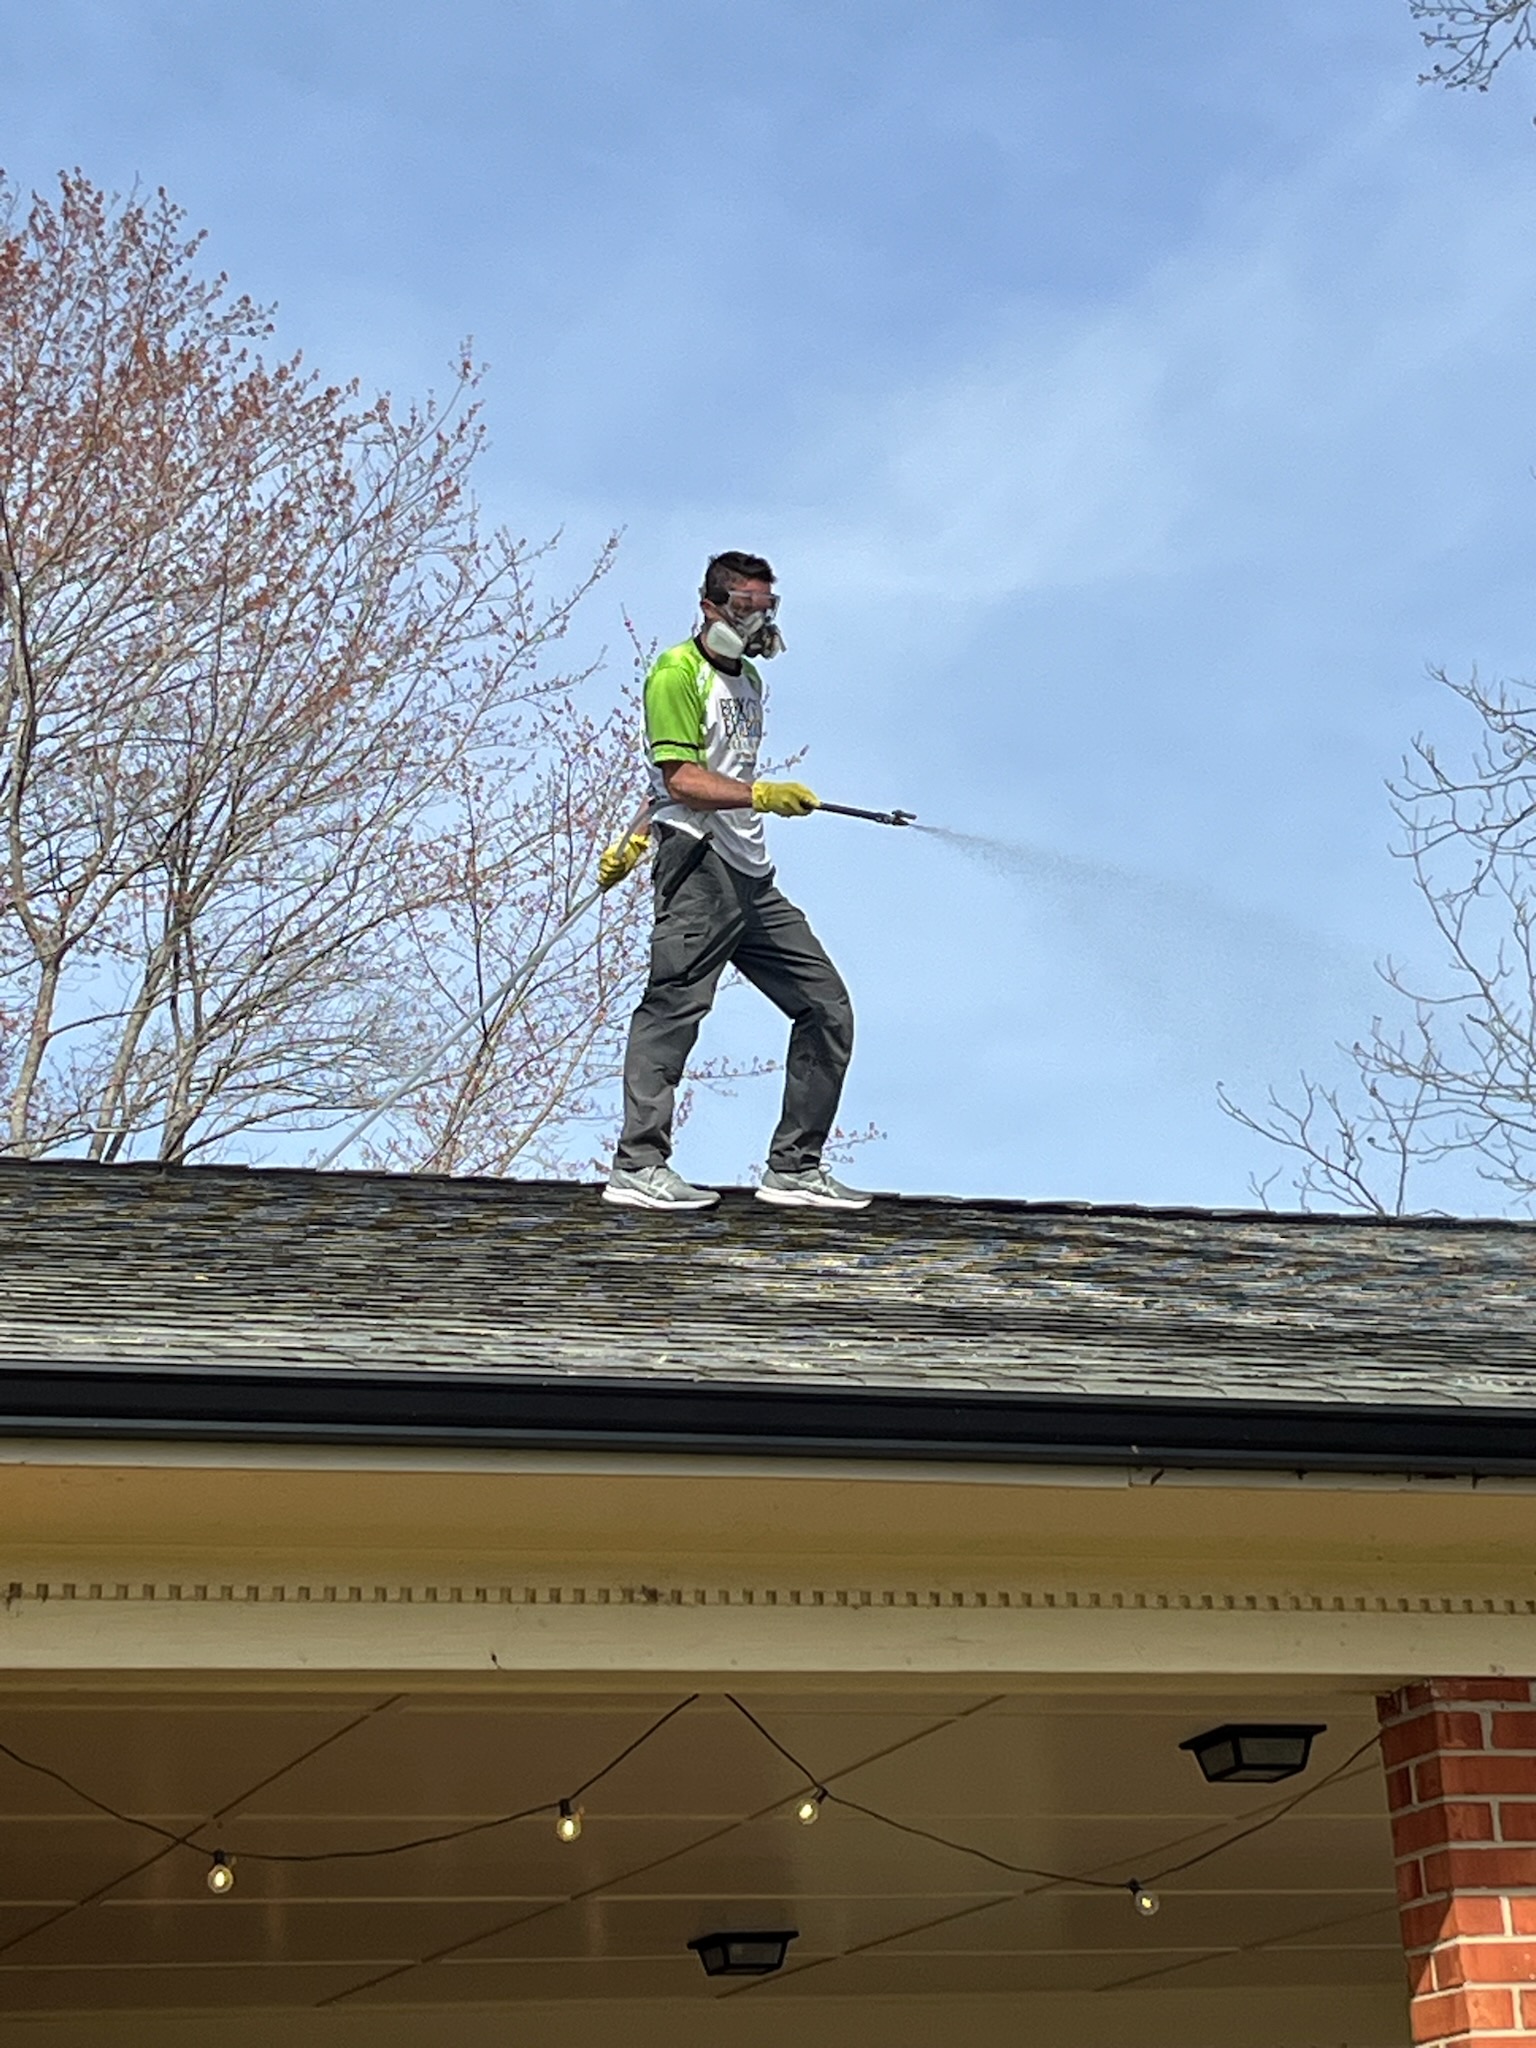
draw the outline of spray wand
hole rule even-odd
[[[820,802],[817,807],[820,811],[895,827],[906,827],[916,824],[916,815],[899,809],[888,812],[882,812],[826,802]]]

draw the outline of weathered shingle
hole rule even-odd
[[[852,1217],[785,1212],[729,1192],[719,1211],[678,1219],[611,1210],[583,1185],[215,1168],[169,1169],[0,1161],[0,1365],[527,1373],[831,1387],[1514,1407],[1536,1398],[1536,1233],[1507,1222],[1399,1221],[890,1198]]]

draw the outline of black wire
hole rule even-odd
[[[559,1812],[616,1769],[626,1759],[654,1737],[660,1729],[699,1698],[697,1692],[674,1704],[612,1759],[563,1799],[548,1800],[519,1811],[402,1842],[378,1847],[316,1852],[287,1853],[239,1851],[239,1860],[259,1863],[304,1864],[342,1860],[362,1860],[406,1853],[505,1827],[541,1814]]]
[[[8,1954],[21,1945],[53,1929],[169,1857],[178,1848],[190,1845],[195,1835],[216,1825],[230,1812],[352,1733],[376,1716],[399,1704],[402,1694],[383,1699],[329,1732],[242,1790],[210,1817],[171,1839],[143,1859],[0,1944],[0,1955]],[[89,1803],[100,1804],[73,1784],[69,1787]],[[17,1760],[28,1768],[47,1769],[18,1756]],[[135,1825],[141,1824],[131,1816],[123,1816]]]
[[[21,1767],[53,1781],[93,1808],[121,1823],[151,1832],[172,1845],[184,1845],[186,1837],[176,1831],[126,1813],[95,1797],[57,1770],[27,1758],[0,1740],[0,1752]]]
[[[738,1700],[726,1695],[773,1747],[807,1777],[819,1793],[888,1826],[917,1837],[963,1851],[1006,1869],[1015,1868],[1046,1880],[1026,1890],[969,1906],[935,1920],[906,1926],[832,1954],[821,1956],[792,1967],[788,1974],[795,1977],[850,1957],[866,1954],[934,1926],[939,1926],[995,1909],[998,1905],[1036,1896],[1061,1885],[1135,1892],[1149,1888],[1163,1877],[1191,1867],[1279,1821],[1305,1799],[1344,1777],[1380,1737],[1375,1734],[1323,1778],[1265,1814],[1264,1818],[1176,1865],[1162,1867],[1150,1880],[1107,1881],[1087,1876],[1073,1876],[1031,1871],[1021,1866],[1013,1866],[972,1845],[953,1842],[928,1830],[904,1823],[827,1789],[806,1772],[803,1764]],[[1135,1983],[1193,1965],[1186,1962],[1117,1981],[1115,1985]],[[1348,1924],[1378,1910],[1372,1907],[1368,1913],[1351,1914],[1304,1932]],[[769,1980],[762,1979],[740,1985],[722,1996],[739,1996],[757,1989]],[[1248,1946],[1259,1949],[1291,1936],[1283,1936]],[[1195,1960],[1210,1961],[1208,1955]]]
[[[318,2001],[327,2009],[418,1969],[591,1898],[601,1897],[616,1887],[720,1841],[769,1816],[782,1805],[777,1797],[755,1811],[738,1817],[643,1864],[609,1874],[593,1884],[490,1928],[483,1928],[428,1955],[394,1966],[377,1976]],[[864,1757],[844,1770],[863,1768],[928,1738],[940,1729],[952,1727],[997,1701],[991,1699],[982,1701]]]
[[[568,1797],[572,1803],[613,1771],[632,1754],[650,1740],[672,1719],[698,1700],[701,1695],[694,1693],[681,1700],[661,1715],[659,1719],[598,1771],[576,1788]]]
[[[997,1704],[1003,1695],[990,1696],[941,1721],[918,1736],[906,1737],[834,1773],[824,1782],[813,1777],[805,1767],[737,1697],[728,1693],[722,1696],[756,1729],[758,1733],[807,1779],[807,1788],[825,1796],[829,1784],[855,1770],[862,1770],[941,1729],[952,1727]]]
[[[805,1781],[807,1790],[893,1830],[972,1857],[1009,1874],[1039,1879],[1044,1887],[1061,1885],[1113,1891],[1138,1889],[1191,1869],[1277,1823],[1301,1804],[1345,1775],[1381,1739],[1374,1733],[1334,1769],[1257,1820],[1182,1861],[1156,1868],[1147,1880],[1111,1880],[1021,1864],[976,1846],[899,1819],[829,1788],[734,1695],[727,1693],[724,1698]],[[385,1858],[464,1839],[562,1809],[598,1784],[700,1697],[697,1692],[677,1702],[564,1799],[549,1799],[518,1811],[385,1845],[310,1852],[230,1851],[250,1863],[293,1865]],[[21,1767],[54,1782],[94,1809],[121,1823],[150,1832],[173,1848],[185,1848],[202,1857],[212,1853],[184,1835],[123,1811],[92,1795],[62,1772],[30,1759],[0,1740],[0,1753]],[[192,1833],[202,1832],[214,1823],[202,1822]]]
[[[674,1704],[628,1745],[565,1798],[547,1800],[521,1810],[404,1841],[375,1846],[310,1852],[229,1851],[230,1858],[252,1863],[291,1865],[383,1858],[456,1841],[559,1810],[581,1796],[655,1736],[670,1721],[699,1698],[697,1692]],[[95,1797],[63,1773],[27,1758],[0,1740],[0,1752],[24,1768],[53,1781],[90,1806],[121,1823],[149,1831],[174,1848],[185,1848],[203,1858],[214,1852],[190,1840],[190,1835],[202,1832],[216,1824],[210,1820],[183,1834],[124,1812]]]
[[[344,1860],[364,1860],[406,1853],[505,1827],[546,1813],[557,1812],[574,1801],[655,1736],[660,1729],[699,1698],[697,1692],[674,1704],[596,1773],[563,1799],[548,1800],[512,1813],[404,1841],[378,1847],[316,1852],[287,1853],[239,1851],[240,1860],[259,1863],[304,1864]]]
[[[1115,1891],[1128,1890],[1128,1883],[1054,1871],[1020,1864],[973,1845],[955,1840],[908,1822],[901,1821],[836,1792],[827,1791],[827,1798],[889,1828],[971,1856],[1011,1874],[1040,1879],[1047,1885],[1068,1885]]]
[[[778,1740],[746,1705],[735,1696],[728,1693],[724,1697],[757,1731],[767,1742],[807,1780],[807,1789],[825,1793],[826,1788],[786,1746]]]
[[[1097,1879],[1079,1878],[1015,1863],[969,1844],[958,1842],[918,1826],[901,1821],[832,1790],[818,1778],[734,1695],[726,1694],[726,1698],[781,1756],[807,1779],[809,1788],[814,1790],[824,1799],[833,1801],[893,1829],[975,1857],[1011,1874],[1040,1878],[1049,1883],[1081,1884],[1111,1890],[1125,1890],[1125,1884]]]
[[[1261,1819],[1225,1837],[1219,1842],[1179,1862],[1159,1868],[1148,1882],[1159,1882],[1165,1877],[1182,1873],[1275,1824],[1304,1802],[1342,1777],[1380,1741],[1378,1732],[1373,1734],[1338,1766],[1269,1812]]]
[[[229,1851],[230,1861],[286,1865],[321,1863],[346,1860],[365,1860],[403,1854],[507,1826],[546,1813],[558,1812],[561,1801],[547,1801],[526,1809],[433,1834],[381,1846],[310,1852],[261,1852],[242,1849]],[[205,1855],[210,1853],[206,1848],[198,1852]]]
[[[895,1818],[828,1788],[733,1694],[724,1696],[795,1769],[822,1798],[843,1805],[889,1828],[974,1857],[1004,1871],[1043,1880],[1045,1886],[1066,1885],[1092,1889],[1137,1892],[1191,1868],[1277,1823],[1302,1803],[1345,1775],[1381,1738],[1374,1733],[1333,1770],[1268,1812],[1261,1818],[1180,1862],[1159,1867],[1145,1879],[1107,1880],[1084,1874],[1071,1875],[1015,1863],[981,1848]]]

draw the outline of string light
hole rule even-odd
[[[883,1826],[978,1859],[1013,1874],[1038,1880],[1035,1890],[1061,1887],[1129,1891],[1137,1916],[1151,1918],[1161,1910],[1161,1898],[1153,1886],[1161,1879],[1179,1874],[1274,1826],[1308,1799],[1350,1773],[1380,1738],[1374,1733],[1339,1764],[1293,1796],[1262,1811],[1257,1818],[1181,1860],[1161,1865],[1152,1871],[1152,1882],[1104,1879],[1091,1874],[1047,1870],[1012,1861],[980,1847],[897,1818],[820,1784],[793,1753],[736,1697],[726,1693],[725,1698],[812,1787],[795,1806],[797,1822],[811,1826],[828,1800]],[[675,1703],[568,1796],[427,1835],[375,1846],[287,1852],[242,1850],[245,1859],[258,1863],[304,1865],[385,1858],[456,1841],[550,1814],[552,1803],[557,1807],[556,1834],[563,1843],[577,1840],[583,1831],[580,1798],[700,1698],[693,1693]],[[169,1847],[207,1856],[211,1854],[184,1835],[104,1802],[58,1770],[37,1762],[0,1740],[0,1756],[57,1784],[103,1815],[161,1838]],[[214,1896],[226,1896],[235,1886],[235,1873],[227,1853],[214,1850],[204,1881]]]

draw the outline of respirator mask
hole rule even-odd
[[[743,658],[771,659],[784,650],[785,642],[775,622],[779,601],[775,595],[756,609],[747,609],[750,600],[740,599],[733,594],[720,608],[726,616],[708,619],[700,635],[701,643],[708,652],[725,661],[737,661]]]

